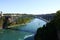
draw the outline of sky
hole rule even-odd
[[[4,13],[22,13],[25,14],[23,13],[30,14],[47,14],[54,13],[58,10],[60,10],[60,0],[0,0],[0,11],[2,11]]]

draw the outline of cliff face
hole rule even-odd
[[[53,14],[46,14],[36,15],[34,16],[41,17],[44,19],[48,20],[49,21],[53,19],[55,14],[56,13],[51,13]]]
[[[41,17],[47,20],[52,20],[53,19],[55,14],[47,14],[45,15],[41,15]]]

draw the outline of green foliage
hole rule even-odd
[[[60,13],[60,11],[59,9],[56,13],[56,14],[59,13]]]
[[[17,16],[17,19],[13,22],[12,22],[10,26],[14,25],[25,24],[29,22],[34,18],[32,17],[27,17],[29,16],[25,17],[22,16],[22,17]]]
[[[5,22],[9,25],[7,26],[12,26],[21,24],[25,24],[29,22],[34,18],[30,16],[29,18],[28,16],[26,17],[21,16],[23,17],[15,16],[13,16],[14,19],[13,20],[17,17],[18,18],[14,21],[10,23],[9,21]],[[1,20],[0,18],[0,26],[1,28],[5,19],[5,17],[3,15]]]
[[[60,11],[59,9],[56,13],[55,18],[60,18]]]
[[[43,27],[38,29],[36,35],[35,36],[35,40],[54,40],[58,40],[57,31],[60,30],[60,10],[58,11],[57,11],[55,16],[53,20],[52,20],[44,26]],[[41,39],[39,39],[39,38],[40,38]]]
[[[0,20],[0,26],[2,26],[2,22],[3,22],[1,18]]]
[[[30,21],[32,18],[31,17],[29,18],[19,18],[16,20],[17,24],[24,24]]]
[[[45,25],[41,28],[38,29],[37,32],[35,36],[35,40],[54,40],[58,40],[57,36],[57,32],[56,27],[54,23],[54,20],[50,21],[52,22],[46,24],[46,27]],[[39,39],[39,38],[40,38],[41,39]]]
[[[0,27],[2,27],[4,17],[1,17],[0,20]]]

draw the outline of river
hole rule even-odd
[[[0,29],[0,40],[25,40],[23,39],[27,40],[27,38],[34,35],[39,27],[42,27],[45,23],[46,25],[46,22],[37,18],[34,19],[29,23],[25,25],[22,25],[15,28],[20,30],[16,30],[6,29]]]

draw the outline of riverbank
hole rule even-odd
[[[21,25],[25,25],[30,22],[31,22],[31,20],[35,19],[33,17],[27,18],[29,17],[25,18],[25,16],[23,19],[19,17],[19,18],[14,21],[10,24],[9,23],[10,27],[9,25],[8,28],[15,27],[17,27]],[[0,29],[2,29],[3,20],[1,19],[0,25]]]
[[[14,28],[22,25],[26,25],[28,23],[24,24],[20,24],[8,26],[8,28],[13,28],[14,26]],[[2,29],[2,26],[0,26],[0,29]]]
[[[8,26],[8,28],[17,27],[23,25],[27,25],[25,24],[16,24],[18,25]]]
[[[32,21],[34,19],[31,19],[26,22],[21,24],[17,24],[9,26],[8,27],[8,28],[12,28],[15,27],[13,28],[23,25],[25,25]]]

